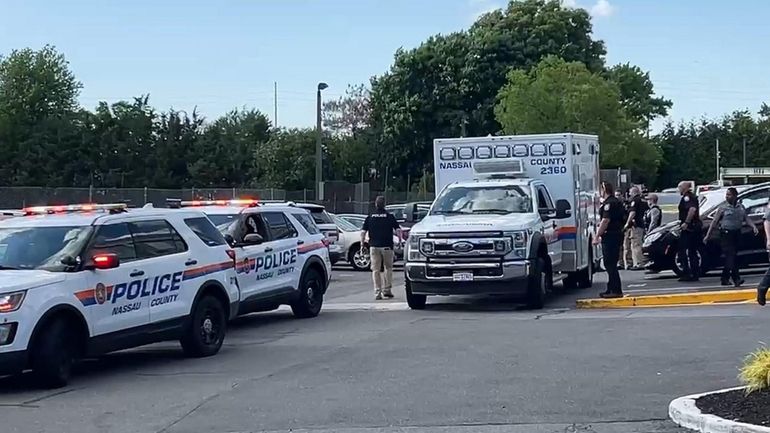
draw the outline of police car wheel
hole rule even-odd
[[[577,284],[579,288],[588,288],[592,287],[593,283],[593,253],[592,248],[589,243],[588,254],[588,265],[586,269],[582,270],[577,273]]]
[[[408,306],[413,310],[423,310],[426,308],[427,300],[427,295],[417,295],[412,293],[410,283],[407,279],[405,286],[405,290],[407,302]]]
[[[354,245],[351,249],[349,253],[349,262],[355,271],[365,271],[370,269],[371,258],[368,251],[362,252],[359,245]]]
[[[299,296],[295,302],[290,305],[296,318],[310,318],[315,317],[320,313],[323,303],[324,281],[321,275],[314,269],[308,269],[301,280],[299,291]]]
[[[66,320],[56,319],[46,327],[44,333],[38,337],[32,350],[31,358],[32,368],[37,380],[45,387],[54,388],[66,386],[69,380],[78,354],[76,348],[76,338],[69,328]]]
[[[532,309],[542,309],[545,304],[547,285],[547,273],[545,269],[545,263],[543,259],[539,258],[533,262],[531,269],[531,274],[528,279],[527,296],[527,306]]]
[[[220,349],[223,343],[226,330],[226,317],[224,309],[221,302],[213,296],[207,295],[200,299],[196,305],[193,313],[191,322],[189,326],[180,342],[186,355],[193,357],[202,357],[211,356],[217,353]]]

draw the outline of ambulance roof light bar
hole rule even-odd
[[[127,208],[127,204],[123,203],[115,203],[111,204],[75,204],[65,205],[43,206],[35,206],[22,209],[25,215],[37,215],[63,213],[100,211],[108,211],[111,213],[117,213],[124,212]]]
[[[489,161],[481,161],[473,163],[472,167],[476,178],[481,179],[512,178],[520,178],[526,176],[523,161],[519,159],[510,158],[505,160]]]

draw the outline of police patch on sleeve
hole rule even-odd
[[[632,207],[636,207],[637,204],[636,201],[633,201],[631,204]]]
[[[684,198],[683,198],[685,202],[689,202],[690,200],[689,196],[684,196]]]
[[[610,205],[609,204],[605,204],[604,206],[604,210],[607,211],[611,210],[610,209]]]

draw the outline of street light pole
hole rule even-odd
[[[328,87],[327,83],[319,82],[317,88],[317,128],[316,151],[315,190],[316,188],[316,200],[322,200],[321,186],[322,178],[322,106],[321,91]]]

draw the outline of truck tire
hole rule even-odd
[[[589,239],[588,258],[588,264],[586,269],[577,272],[577,284],[579,288],[588,288],[592,287],[593,283],[593,276],[594,272],[593,265],[593,249],[591,246],[591,242]]]
[[[31,366],[37,380],[42,386],[49,388],[57,388],[66,386],[71,376],[73,366],[79,355],[77,348],[77,337],[64,318],[56,318],[49,323],[38,337],[34,344],[31,355]]]
[[[360,244],[354,244],[350,249],[348,255],[348,261],[352,267],[356,271],[366,271],[370,270],[371,258],[368,252],[368,250],[364,252],[361,251]]]
[[[547,275],[545,268],[545,262],[542,258],[534,259],[531,269],[531,274],[528,279],[527,288],[527,306],[531,309],[541,309],[545,306],[546,295],[548,285],[546,281]]]
[[[299,297],[290,306],[295,317],[300,318],[310,318],[318,316],[321,310],[323,302],[324,286],[324,280],[320,274],[313,268],[309,268],[301,278],[299,290]]]
[[[223,343],[226,332],[227,320],[224,307],[219,299],[211,295],[204,295],[196,304],[191,316],[191,320],[180,341],[184,352],[187,356],[194,357],[205,357],[215,355],[220,349]]]
[[[408,306],[413,310],[424,310],[426,307],[427,299],[427,295],[417,295],[412,293],[411,289],[411,285],[408,279],[405,283],[405,290],[407,302]]]

